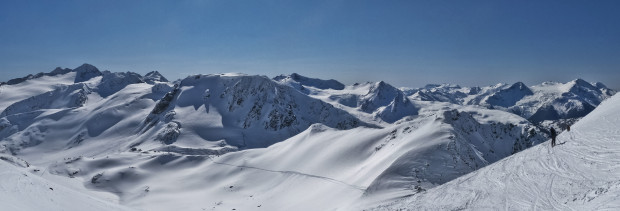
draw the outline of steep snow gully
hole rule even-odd
[[[614,210],[620,209],[620,151],[620,96],[616,95],[603,103],[587,116],[573,126],[571,131],[565,131],[558,136],[558,145],[552,148],[548,142],[531,148],[440,186],[399,201],[376,207],[375,210],[438,210],[480,210],[484,209],[493,210]]]
[[[423,210],[452,209],[617,209],[620,184],[618,147],[614,145],[619,135],[618,96],[604,85],[579,79],[564,83],[549,82],[529,87],[521,82],[483,87],[461,87],[457,85],[428,85],[423,88],[396,88],[383,81],[345,85],[337,81],[311,78],[295,74],[269,77],[227,73],[191,76],[171,82],[155,71],[144,76],[131,72],[100,71],[94,66],[85,64],[74,69],[61,68],[0,83],[0,202],[6,209],[25,210],[117,210],[130,209],[153,210],[326,210],[402,209]],[[561,131],[567,123],[574,123],[573,130],[559,134],[557,147],[549,148],[547,130],[551,126]]]

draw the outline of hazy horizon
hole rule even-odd
[[[600,82],[604,84],[610,88],[616,90],[620,90],[598,80],[591,80],[584,78],[574,78],[562,81],[560,80],[544,80],[536,82],[529,82],[521,80],[503,81],[498,81],[493,83],[485,84],[465,84],[446,82],[431,82],[417,86],[413,86],[405,84],[403,85],[391,82],[391,81],[378,78],[375,80],[357,81],[344,79],[334,78],[323,78],[312,75],[297,73],[298,74],[307,77],[312,78],[316,78],[326,80],[333,79],[338,81],[346,85],[351,85],[355,83],[374,82],[384,81],[396,87],[420,88],[426,85],[435,84],[445,84],[458,85],[466,87],[481,86],[486,86],[495,85],[499,83],[512,84],[518,82],[522,82],[529,86],[538,85],[544,82],[549,82],[547,81],[565,83],[573,80],[580,79],[586,80],[586,81],[591,83]],[[202,74],[206,75],[211,74],[234,73],[238,73],[252,75],[263,75],[273,79],[275,76],[284,75],[288,75],[293,74],[293,72],[287,73],[283,73],[274,75],[256,74],[250,74],[242,72],[209,72],[183,73],[179,73],[176,75],[184,75],[180,77],[175,77],[165,74],[169,72],[162,72],[159,70],[135,71],[127,70],[121,70],[119,71],[101,68],[100,66],[91,64],[96,67],[101,71],[122,72],[128,72],[126,71],[135,72],[144,75],[149,72],[153,71],[157,71],[169,80],[173,81],[185,78],[195,74]],[[43,71],[28,73],[33,75],[37,73],[42,72],[46,73],[51,71],[56,68],[52,68],[47,71]],[[63,68],[75,69],[80,65],[73,67],[69,67],[57,66]],[[18,76],[23,77],[28,75]],[[1,82],[7,82],[6,81],[0,81]]]
[[[59,2],[37,1],[4,1],[0,3],[0,46],[0,81],[51,70],[58,66],[74,68],[84,63],[90,63],[101,69],[116,72],[131,71],[143,74],[155,70],[172,80],[194,74],[235,72],[272,77],[281,74],[297,73],[311,77],[338,80],[346,84],[358,82],[383,80],[395,86],[420,87],[429,84],[451,83],[466,86],[480,86],[521,81],[531,86],[546,81],[564,82],[579,78],[592,82],[599,81],[614,89],[620,89],[620,17],[617,12],[620,2],[614,1],[581,2],[577,1],[548,2],[532,1],[507,2],[487,1],[382,1],[301,1],[252,1],[248,2],[192,1],[67,1]]]

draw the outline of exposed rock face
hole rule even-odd
[[[102,97],[106,97],[111,95],[121,90],[127,86],[131,84],[144,83],[142,76],[136,73],[130,72],[122,72],[112,73],[108,71],[104,71],[103,76],[100,83],[97,87],[97,91]]]
[[[153,84],[156,82],[169,82],[168,79],[167,79],[157,71],[152,71],[148,73],[143,77],[143,78],[146,83]]]
[[[274,77],[273,80],[286,83],[296,82],[299,86],[296,87],[301,89],[305,86],[314,87],[320,89],[328,89],[341,90],[345,88],[345,85],[337,81],[332,79],[328,80],[324,80],[315,78],[311,78],[300,75],[296,73],[294,73],[290,75],[282,75]]]
[[[84,64],[73,70],[74,71],[76,72],[76,77],[74,82],[77,83],[87,81],[95,77],[103,75],[95,66],[88,64]]]

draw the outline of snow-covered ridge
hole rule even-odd
[[[421,89],[417,89],[403,88],[409,93],[410,98],[425,101],[436,101],[447,102],[466,105],[478,105],[490,108],[504,110],[521,116],[535,123],[537,123],[547,120],[554,120],[583,117],[591,111],[603,100],[608,98],[616,93],[616,91],[609,89],[600,82],[592,83],[587,82],[581,79],[577,79],[566,83],[546,82],[535,86],[529,87],[520,82],[511,85],[501,84],[485,87],[474,87],[470,88],[466,87],[443,85],[428,86]]]
[[[223,130],[234,130],[240,132],[236,134],[213,133],[202,138],[211,141],[225,140],[227,144],[237,147],[248,148],[265,147],[301,132],[314,123],[320,123],[340,129],[347,129],[363,125],[370,126],[348,113],[319,100],[307,96],[286,85],[282,85],[268,78],[261,76],[194,75],[183,79],[175,89],[162,98],[144,123],[151,127],[160,128],[165,124],[169,127],[181,127],[178,125],[188,125],[188,130],[205,130],[210,127],[219,128]],[[187,115],[194,118],[204,115],[204,118],[218,118],[221,122],[216,125],[186,122],[183,117]]]
[[[558,136],[558,145],[552,148],[548,143],[536,146],[445,184],[418,194],[406,199],[389,203],[375,208],[379,210],[397,210],[401,209],[416,210],[426,210],[430,209],[449,210],[461,209],[473,210],[486,209],[495,210],[499,209],[588,210],[614,210],[620,207],[618,199],[620,195],[620,183],[617,179],[620,175],[620,156],[618,156],[620,135],[618,128],[620,121],[620,96],[616,95],[605,101],[593,111],[573,126],[571,131],[565,131]]]
[[[5,85],[13,85],[18,84],[27,80],[32,79],[39,78],[45,76],[53,76],[65,74],[70,72],[73,70],[66,68],[62,68],[58,67],[49,73],[44,73],[42,72],[34,75],[30,74],[24,77],[12,79],[6,82],[0,82],[0,86]]]
[[[34,111],[42,109],[74,108],[83,106],[87,100],[87,96],[91,91],[89,87],[82,83],[77,83],[72,85],[61,85],[55,90],[31,97],[13,104],[4,109],[0,115],[0,117],[3,117],[16,114]]]
[[[274,77],[273,80],[293,86],[301,90],[305,86],[313,87],[320,89],[328,89],[341,90],[345,88],[345,85],[333,79],[325,80],[313,78],[306,77],[298,74],[294,73],[290,75],[282,75]]]
[[[362,84],[355,84],[344,88],[340,90],[328,89],[307,88],[302,92],[314,98],[324,101],[355,115],[365,121],[377,123],[393,123],[405,117],[418,114],[419,107],[415,106],[406,96],[402,91],[385,82],[381,81],[375,83],[369,82]]]

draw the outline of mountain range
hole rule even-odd
[[[561,130],[565,124],[572,124],[596,109],[599,104],[614,95],[615,91],[600,83],[590,83],[580,79],[565,83],[549,82],[529,87],[522,83],[496,85],[484,87],[461,87],[457,85],[428,85],[422,88],[397,88],[383,81],[346,85],[334,80],[323,80],[295,74],[273,77],[239,74],[194,75],[171,82],[155,70],[143,76],[137,73],[101,71],[92,65],[85,64],[74,69],[61,68],[0,83],[0,156],[15,166],[2,166],[3,172],[25,172],[10,177],[20,179],[26,177],[56,185],[71,192],[84,195],[101,209],[138,209],[155,210],[186,209],[235,210],[248,209],[289,210],[363,209],[406,196],[418,196],[457,181],[463,176],[533,149],[548,139],[547,130],[551,126]],[[62,196],[54,206],[77,210],[82,206],[68,207],[61,201],[71,199]]]

